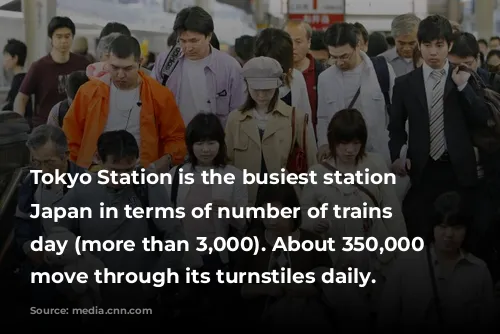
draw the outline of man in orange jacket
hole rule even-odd
[[[140,148],[140,165],[146,168],[155,167],[157,171],[167,171],[173,165],[182,163],[187,152],[184,139],[185,133],[185,126],[172,92],[152,78],[140,72],[140,60],[141,52],[139,43],[135,38],[125,35],[121,35],[114,40],[110,47],[110,56],[104,74],[98,78],[93,78],[87,83],[80,87],[68,113],[65,117],[63,129],[68,139],[71,160],[82,167],[91,169],[94,165],[99,164],[96,150],[98,138],[103,132],[121,130],[125,130],[131,133],[136,139]]]

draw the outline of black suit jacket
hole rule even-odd
[[[430,145],[429,113],[422,67],[396,79],[393,91],[393,97],[390,114],[389,133],[389,146],[392,162],[399,158],[401,147],[408,142],[408,151],[407,158],[411,160],[410,177],[413,185],[417,185],[421,182],[422,173],[429,159]],[[450,65],[444,91],[444,129],[449,156],[460,185],[465,186],[474,186],[477,182],[477,165],[469,129],[474,125],[486,126],[490,113],[484,101],[473,89],[469,83],[460,93],[451,76],[453,69]],[[406,131],[405,125],[407,119],[409,123],[409,137]]]

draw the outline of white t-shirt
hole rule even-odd
[[[182,68],[182,72],[180,94],[180,103],[179,108],[185,124],[186,125],[193,119],[195,115],[201,112],[210,112],[211,110],[210,106],[205,71],[205,67],[208,65],[209,57],[203,59],[194,61],[186,58],[184,61]]]
[[[136,139],[139,146],[140,146],[140,117],[141,107],[137,104],[140,100],[140,86],[131,90],[120,90],[113,84],[111,84],[110,92],[109,109],[108,119],[104,131],[110,131],[125,130],[131,133]]]
[[[344,71],[342,73],[343,82],[344,90],[344,98],[345,108],[347,108],[351,102],[355,95],[358,89],[361,85],[362,72],[366,62],[362,62],[352,70]],[[359,96],[352,108],[359,109],[361,100]]]

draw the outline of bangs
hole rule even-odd
[[[358,124],[345,124],[344,126],[336,128],[332,133],[332,137],[336,143],[340,143],[358,141],[362,142],[362,143],[366,141],[366,133],[365,129],[362,125]]]
[[[225,135],[224,130],[219,120],[216,115],[210,114],[200,113],[194,117],[192,121],[188,125],[186,131],[186,142],[187,146],[192,146],[195,142],[210,141],[216,141],[220,143],[220,144],[224,142]]]

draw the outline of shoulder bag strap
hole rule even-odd
[[[180,182],[179,178],[181,177],[179,175],[180,171],[179,171],[183,166],[185,164],[182,164],[178,165],[174,173],[174,174],[171,191],[171,202],[174,208],[177,208],[177,200],[178,190]]]
[[[308,116],[310,116],[306,113],[304,116],[303,130],[302,133],[302,147],[304,150],[305,151],[306,149],[306,145],[307,143],[306,138],[307,134],[308,120]]]
[[[357,91],[355,95],[351,101],[348,107],[348,109],[352,109],[360,94],[360,92],[361,86],[360,86]]]
[[[161,82],[163,86],[166,86],[166,84],[171,74],[172,74],[179,62],[180,54],[182,50],[179,43],[177,43],[169,51],[160,71],[161,75]]]
[[[376,207],[380,207],[378,200],[376,198],[372,192],[362,185],[358,184],[359,183],[354,183],[353,185],[366,194],[372,200]],[[336,168],[332,166],[325,161],[321,163],[323,164],[322,165],[329,170],[335,173],[340,171]]]
[[[292,128],[292,139],[290,153],[293,152],[297,138],[296,139],[295,129],[296,131],[295,127],[296,123],[295,122],[295,107],[293,107],[292,110],[291,126]]]
[[[441,306],[441,302],[439,296],[437,288],[437,283],[436,283],[434,267],[432,261],[430,251],[430,246],[427,246],[426,249],[427,261],[432,285],[433,293],[433,299],[436,309],[438,317],[438,320],[441,325],[443,324],[443,318]]]

